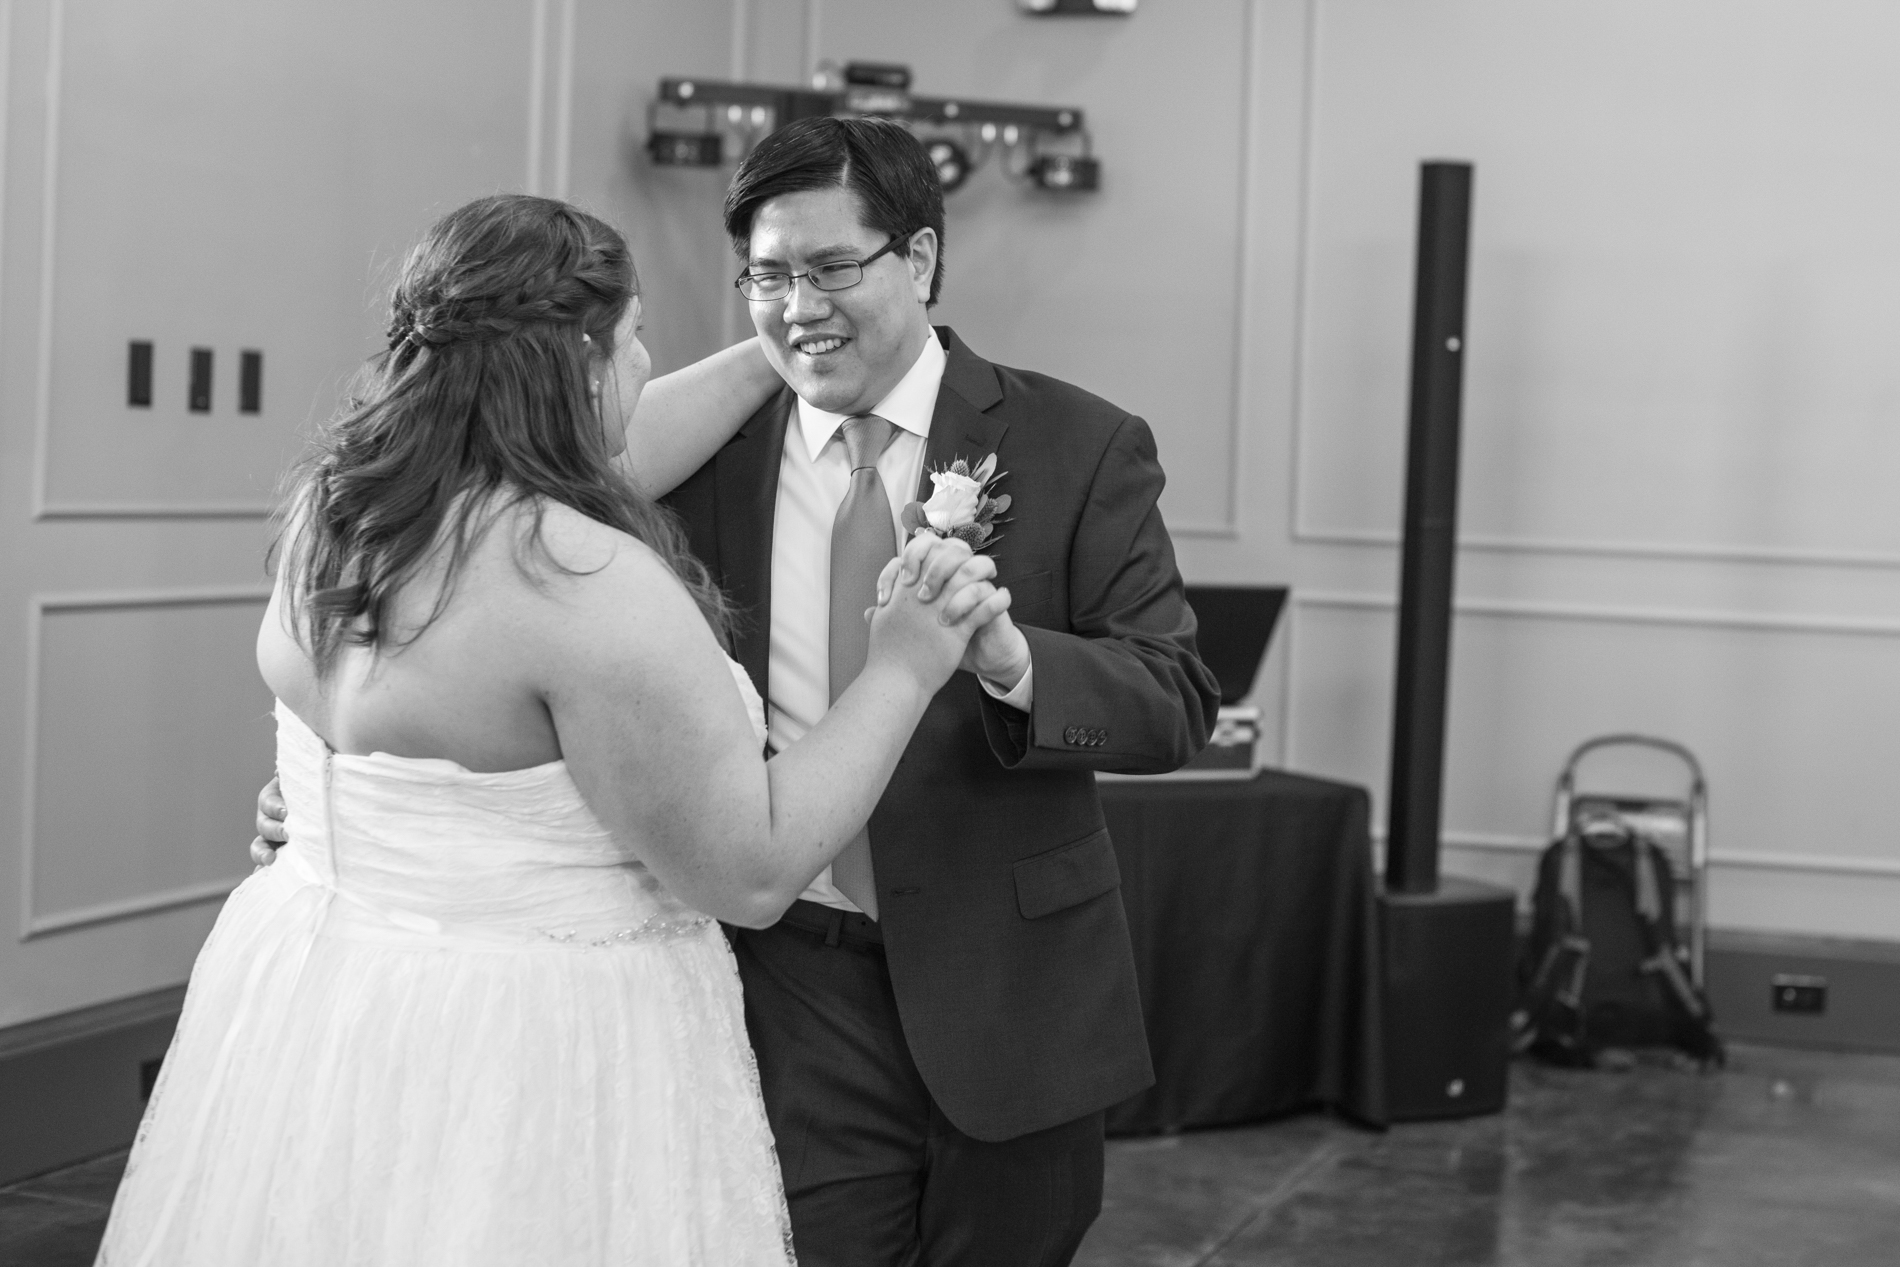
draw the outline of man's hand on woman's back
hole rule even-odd
[[[250,846],[251,857],[259,865],[270,865],[275,859],[275,851],[288,841],[286,826],[287,810],[281,795],[279,780],[274,778],[261,789],[257,802],[255,825],[257,834]]]

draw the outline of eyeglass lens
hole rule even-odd
[[[747,299],[758,301],[770,301],[784,297],[790,293],[796,277],[807,277],[815,289],[822,291],[838,291],[853,287],[862,280],[864,266],[891,252],[897,245],[908,240],[910,234],[898,234],[883,247],[863,261],[838,261],[814,266],[800,274],[773,273],[743,274],[736,284]]]
[[[839,261],[814,267],[804,274],[815,288],[822,291],[835,291],[851,288],[862,280],[863,266],[857,261]],[[784,273],[768,273],[747,276],[741,279],[740,289],[750,298],[760,300],[775,299],[788,295],[792,287],[792,276]]]

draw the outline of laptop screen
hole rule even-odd
[[[1197,642],[1200,657],[1220,682],[1222,704],[1235,704],[1248,697],[1289,592],[1286,586],[1245,586],[1187,585],[1185,595],[1199,622]]]

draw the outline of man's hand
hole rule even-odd
[[[1027,640],[1005,610],[975,632],[966,649],[960,668],[973,673],[1006,692],[1014,689],[1022,679],[1031,662],[1031,651]]]
[[[285,824],[287,809],[281,795],[279,780],[274,777],[259,793],[255,823],[257,836],[250,845],[251,856],[258,865],[269,865],[275,861],[276,849],[289,841]]]
[[[963,543],[922,532],[912,537],[886,568],[879,582],[878,607],[888,602],[894,583],[918,582],[918,597],[927,602],[940,591],[956,591],[994,576],[994,563],[986,556],[973,554]],[[1028,641],[1009,618],[1006,608],[973,635],[959,666],[1006,692],[1020,683],[1032,660]],[[945,624],[963,618],[975,601],[954,593],[946,605]]]

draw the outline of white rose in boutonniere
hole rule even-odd
[[[982,494],[981,487],[976,480],[952,471],[930,473],[934,489],[932,497],[923,506],[923,513],[930,526],[940,534],[973,524]]]
[[[957,459],[946,469],[929,473],[934,493],[928,502],[911,502],[903,509],[902,522],[912,536],[924,531],[940,537],[957,537],[979,551],[994,541],[997,516],[1008,510],[1012,500],[1007,494],[992,496],[991,489],[1004,476],[996,473],[996,454],[990,454],[973,468],[964,459]]]

